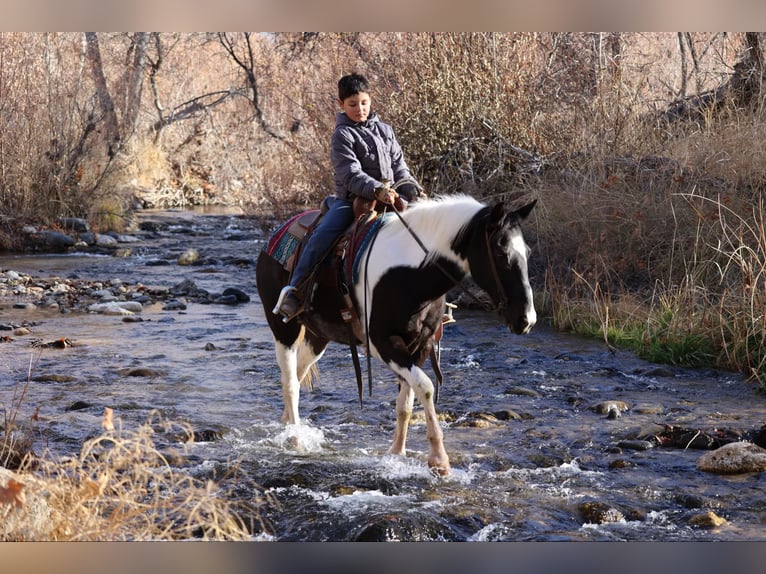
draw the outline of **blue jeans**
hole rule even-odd
[[[351,201],[335,198],[328,211],[324,214],[309,238],[300,255],[290,282],[291,286],[298,286],[329,251],[339,236],[350,226],[354,219],[353,206]]]

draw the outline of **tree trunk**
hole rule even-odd
[[[144,71],[146,59],[149,35],[144,32],[139,32],[135,34],[133,41],[133,58],[130,66],[126,73],[127,76],[125,106],[123,116],[123,131],[125,136],[128,137],[134,133],[139,115],[142,96],[142,91],[144,80]]]
[[[114,155],[116,145],[120,140],[120,134],[118,121],[113,100],[109,91],[103,67],[97,33],[93,32],[85,32],[86,55],[89,62],[103,121],[105,126],[105,141],[107,145],[110,157]]]

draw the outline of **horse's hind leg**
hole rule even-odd
[[[404,456],[406,451],[406,443],[408,428],[412,413],[414,400],[414,393],[408,382],[399,376],[399,392],[396,404],[396,423],[393,442],[388,452],[391,454]]]
[[[294,424],[298,424],[299,420],[299,412],[298,407],[299,403],[300,383],[298,376],[298,345],[303,343],[295,343],[289,347],[275,340],[277,362],[280,368],[284,410],[281,419],[282,423]]]
[[[281,382],[284,406],[282,422],[289,424],[299,424],[299,398],[301,384],[311,385],[310,368],[321,358],[328,343],[321,341],[310,341],[300,335],[291,347],[276,341],[276,354],[281,373]]]

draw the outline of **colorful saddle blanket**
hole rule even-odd
[[[297,215],[291,218],[276,230],[269,241],[266,250],[269,255],[281,263],[286,270],[291,271],[294,266],[298,247],[319,214],[319,210],[311,210]],[[347,282],[355,282],[358,278],[358,271],[362,256],[384,222],[393,217],[393,213],[385,213],[377,216],[356,222],[349,229],[339,240],[344,246],[344,257],[343,268]]]

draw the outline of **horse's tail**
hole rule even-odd
[[[308,390],[313,390],[314,382],[318,380],[319,371],[315,362],[309,368],[304,378],[300,381],[300,385],[304,388]]]

